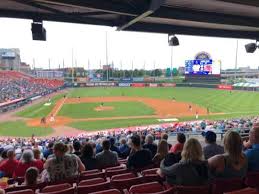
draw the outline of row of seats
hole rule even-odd
[[[157,182],[149,182],[151,183],[146,183],[134,185],[129,188],[131,189],[125,189],[122,191],[118,189],[106,188],[107,189],[95,188],[95,190],[80,190],[80,187],[71,186],[71,185],[67,183],[58,185],[48,186],[42,189],[43,190],[38,190],[34,193],[34,191],[30,189],[20,191],[16,192],[10,192],[6,194],[76,194],[82,193],[86,194],[90,193],[91,194],[208,194],[208,191],[205,186],[204,188],[202,187],[199,188],[197,187],[175,187],[167,188],[161,184]],[[232,191],[230,192],[226,192],[223,194],[259,194],[258,190],[254,188],[244,188],[244,189]]]
[[[128,170],[122,168],[116,167],[104,170],[106,172],[96,170],[88,171],[83,172],[80,177],[80,181],[77,179],[65,180],[66,184],[75,186],[74,190],[79,194],[89,193],[102,190],[113,189],[117,189],[121,192],[127,189],[130,191],[131,186],[153,182],[155,181],[157,185],[158,184],[165,186],[166,189],[172,189],[177,190],[178,193],[193,193],[195,190],[195,193],[206,194],[212,193],[213,194],[220,194],[231,191],[236,190],[242,189],[248,186],[253,187],[259,187],[259,173],[253,173],[249,174],[245,180],[237,178],[233,179],[227,179],[215,180],[212,184],[204,186],[196,187],[189,187],[183,186],[171,187],[165,184],[163,179],[156,174],[157,169],[151,169],[145,170],[140,173],[126,172]],[[11,188],[6,189],[7,192],[20,190],[25,189],[30,189],[34,190],[39,189],[38,193],[46,188],[46,183],[42,183],[34,187],[29,187],[23,186]],[[61,182],[59,183],[52,183],[47,186],[48,187],[54,184],[53,187],[58,186]],[[149,191],[154,191],[153,189]]]

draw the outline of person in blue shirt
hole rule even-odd
[[[259,124],[255,124],[251,130],[250,129],[249,136],[249,141],[252,146],[252,147],[248,149],[245,152],[246,157],[247,155],[248,163],[248,171],[259,171]]]

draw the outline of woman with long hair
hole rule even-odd
[[[198,140],[194,138],[190,138],[184,145],[181,155],[182,158],[179,163],[174,164],[170,166],[166,165],[164,160],[161,162],[160,169],[158,172],[161,176],[166,176],[166,177],[168,184],[175,185],[182,185],[191,186],[204,185],[208,183],[208,167],[207,162],[203,160],[203,154],[201,145]]]
[[[93,145],[90,143],[86,143],[83,147],[81,151],[81,155],[80,158],[85,167],[86,170],[90,170],[98,168],[97,167],[97,162],[95,157],[94,159],[94,152]]]
[[[159,166],[161,161],[167,156],[168,152],[168,144],[166,140],[162,140],[158,143],[157,152],[152,160],[154,164]]]
[[[213,157],[208,160],[209,166],[212,176],[219,178],[228,178],[241,177],[239,178],[245,177],[247,172],[248,166],[247,157],[243,154],[242,149],[242,140],[240,136],[237,132],[233,131],[229,131],[225,134],[224,139],[224,146],[225,154],[217,155]]]

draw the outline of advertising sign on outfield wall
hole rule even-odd
[[[217,89],[226,90],[233,90],[233,86],[231,85],[225,85],[221,84],[217,86],[219,88]]]
[[[121,87],[130,87],[131,85],[131,83],[118,83],[118,86]]]
[[[158,84],[156,83],[149,83],[149,87],[158,87]]]
[[[176,87],[176,84],[174,83],[162,83],[161,86],[164,87]]]
[[[134,87],[145,87],[145,83],[132,83],[131,86]]]
[[[143,82],[144,81],[144,77],[134,77],[133,80],[133,82]]]

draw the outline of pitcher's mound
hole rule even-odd
[[[112,110],[115,108],[111,106],[99,106],[97,107],[93,110],[98,111],[107,111]]]

